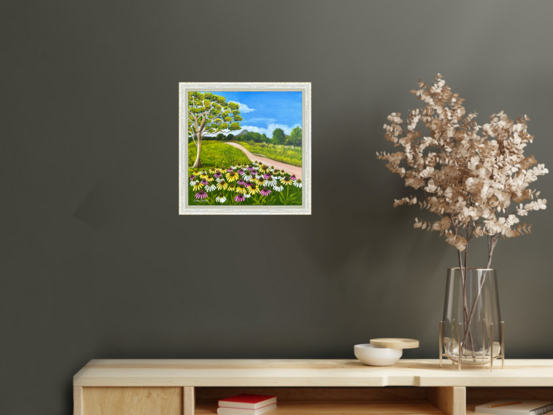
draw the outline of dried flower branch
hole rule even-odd
[[[392,153],[382,152],[376,153],[379,159],[386,160],[388,169],[404,178],[406,186],[422,190],[424,197],[419,202],[415,196],[394,200],[394,206],[418,204],[422,208],[438,215],[439,219],[432,223],[416,218],[414,227],[437,232],[458,250],[460,268],[466,267],[468,256],[468,245],[471,238],[488,237],[488,269],[499,237],[510,238],[530,233],[531,225],[521,224],[518,217],[527,216],[528,212],[546,209],[546,200],[538,198],[540,193],[527,187],[548,171],[543,164],[537,164],[534,156],[524,157],[524,148],[535,138],[526,131],[529,119],[526,115],[513,122],[503,111],[492,115],[489,122],[480,127],[475,120],[477,113],[466,114],[462,99],[447,86],[439,73],[431,86],[419,81],[419,89],[410,92],[426,104],[425,108],[412,110],[404,122],[399,113],[392,113],[388,118],[390,124],[384,125],[386,139],[404,150]],[[429,131],[429,136],[423,136],[422,130],[416,130],[421,121]]]

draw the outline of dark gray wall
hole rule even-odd
[[[551,131],[553,54],[553,3],[497,1],[452,2],[432,1],[173,1],[45,1],[2,3],[1,12],[2,64],[0,178],[1,185],[0,290],[0,414],[70,414],[72,375],[91,358],[353,358],[352,345],[383,335],[420,338],[421,348],[405,353],[405,357],[437,357],[437,323],[441,316],[447,266],[456,266],[455,250],[436,236],[411,228],[418,208],[392,209],[393,200],[409,192],[375,157],[376,150],[392,149],[383,138],[382,127],[387,113],[412,109],[419,104],[409,93],[419,78],[430,81],[438,71],[466,100],[466,107],[485,116],[504,109],[513,118],[527,112],[536,141],[528,151],[553,168]],[[311,81],[313,90],[313,215],[309,217],[183,217],[178,215],[178,81]],[[508,354],[512,358],[553,358],[550,297],[553,288],[551,251],[553,230],[549,210],[531,215],[533,235],[499,243],[494,264],[498,269]],[[551,175],[539,181],[544,197],[551,199]],[[483,245],[472,263],[483,267]]]

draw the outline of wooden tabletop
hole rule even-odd
[[[328,387],[441,386],[553,386],[553,360],[506,360],[504,370],[497,361],[493,373],[487,368],[472,368],[465,365],[460,373],[449,361],[445,360],[443,369],[440,369],[438,360],[401,360],[392,367],[375,367],[365,366],[356,360],[105,360],[91,361],[74,376],[74,386],[90,387],[125,386],[167,386],[228,387],[232,386],[253,387],[271,386],[304,387]]]

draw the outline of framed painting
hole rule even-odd
[[[179,102],[180,131],[179,148],[179,213],[207,215],[228,214],[242,215],[247,214],[311,214],[311,83],[180,83]]]

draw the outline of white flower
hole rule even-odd
[[[280,192],[285,188],[281,185],[274,185],[273,188],[276,191]]]
[[[512,214],[507,217],[505,224],[510,227],[515,224],[520,222],[519,221],[519,219],[514,215]]]
[[[430,193],[434,193],[437,189],[437,187],[432,180],[430,180],[424,190]]]
[[[527,216],[528,214],[527,210],[525,210],[523,205],[521,203],[517,208],[517,214],[520,216]]]
[[[205,191],[210,192],[214,190],[216,190],[216,186],[213,184],[207,184],[209,185],[205,186]]]
[[[226,200],[226,197],[222,194],[216,198],[216,201],[220,203],[222,203],[226,202],[227,198]]]
[[[194,186],[198,183],[197,179],[196,181],[190,181],[190,186]]]

